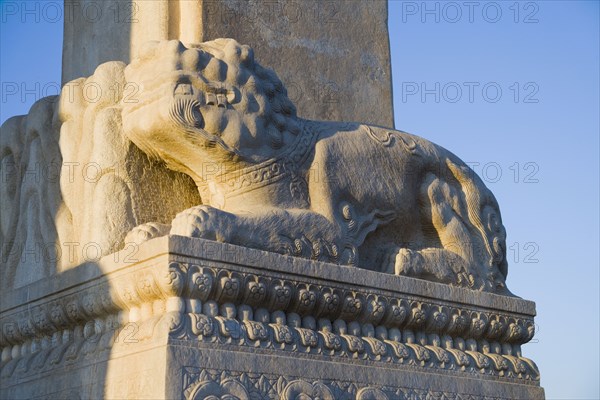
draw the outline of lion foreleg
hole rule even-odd
[[[249,209],[242,212],[232,213],[207,206],[196,206],[181,213],[173,220],[171,234],[201,238],[234,244],[284,254],[330,262],[343,262],[346,256],[343,252],[345,247],[338,227],[322,215],[309,210],[297,209],[262,208]]]
[[[338,227],[321,214],[307,210],[293,209],[289,210],[279,209],[273,209],[266,212],[250,213],[239,217],[244,227],[233,240],[239,244],[294,256],[335,263],[345,263],[350,256],[345,251],[345,245]]]

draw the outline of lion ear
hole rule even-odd
[[[244,45],[241,46],[240,58],[240,62],[244,65],[248,67],[254,64],[254,57],[253,50],[250,46]]]

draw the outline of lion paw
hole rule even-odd
[[[168,234],[170,229],[170,225],[158,223],[150,222],[138,226],[134,228],[128,233],[124,239],[125,243],[134,243],[138,245],[151,239],[163,236]]]
[[[399,248],[395,258],[395,274],[413,277],[417,277],[423,274],[424,266],[424,260],[421,254],[412,250],[405,248]]]
[[[400,248],[396,256],[395,263],[395,274],[400,275],[429,280],[450,284],[455,284],[456,279],[452,266],[459,257],[453,253],[438,249],[426,249],[417,251],[406,248]]]
[[[176,215],[173,221],[170,233],[176,235],[207,239],[223,242],[229,242],[235,217],[234,215],[209,206],[202,205],[187,209]]]

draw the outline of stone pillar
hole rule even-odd
[[[141,45],[150,40],[179,39],[185,44],[196,43],[222,37],[231,37],[254,48],[257,60],[262,64],[272,67],[282,79],[298,109],[299,116],[310,119],[357,121],[390,127],[394,125],[393,115],[391,75],[386,0],[301,0],[274,0],[270,1],[242,0],[223,1],[219,0],[113,0],[105,2],[82,0],[75,2],[66,0],[63,54],[63,83],[84,76],[90,76],[99,64],[107,61],[118,60],[128,63]]]
[[[65,7],[62,78],[63,84],[77,78],[90,76],[100,64],[109,61],[122,61],[128,64],[141,45],[148,41],[176,39],[189,43],[199,42],[202,38],[201,29],[202,24],[201,20],[202,2],[197,0],[114,0],[101,2],[86,0],[77,1],[65,0]]]

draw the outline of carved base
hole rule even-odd
[[[1,398],[85,398],[204,399],[210,396],[244,399],[294,399],[301,394],[324,399],[518,399],[545,398],[536,364],[521,355],[521,345],[533,338],[534,303],[525,300],[472,291],[424,281],[293,258],[215,242],[172,236],[146,242],[132,255],[131,248],[48,279],[2,295],[2,331]]]

